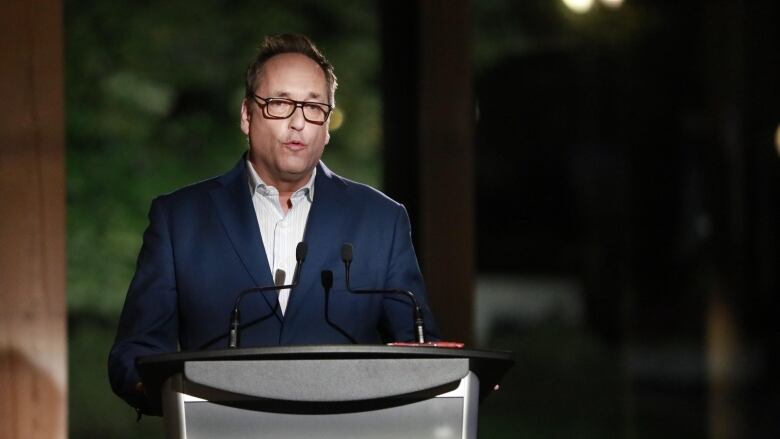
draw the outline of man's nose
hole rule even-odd
[[[303,112],[303,106],[297,106],[294,111],[290,118],[290,122],[289,124],[290,128],[297,130],[301,130],[304,128],[306,121]]]

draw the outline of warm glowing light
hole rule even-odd
[[[623,5],[624,1],[625,0],[600,0],[602,4],[610,8],[616,9]]]
[[[344,121],[344,114],[339,107],[335,107],[330,116],[329,129],[333,131],[339,129],[342,125]]]
[[[593,6],[594,0],[562,0],[565,5],[574,12],[581,14],[588,12]]]
[[[779,157],[780,155],[780,125],[778,125],[778,126],[775,133],[775,142],[776,150],[778,154]]]

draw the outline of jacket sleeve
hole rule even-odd
[[[143,236],[143,244],[139,255],[135,274],[129,288],[119,322],[116,338],[108,359],[109,379],[114,392],[132,406],[144,413],[149,413],[150,405],[144,394],[137,390],[137,385],[141,380],[136,367],[136,357],[157,353],[173,352],[177,350],[178,319],[177,312],[177,291],[174,265],[175,261],[164,197],[153,200],[149,215],[149,224]]]
[[[422,309],[425,326],[425,336],[427,340],[440,340],[440,335],[435,320],[428,303],[425,286],[411,238],[411,228],[409,219],[406,209],[400,204],[395,220],[392,247],[387,270],[386,281],[387,288],[411,291]],[[409,298],[403,295],[387,294],[383,300],[383,309],[382,324],[389,341],[412,341],[416,339],[415,335],[411,302]]]

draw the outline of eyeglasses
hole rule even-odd
[[[298,107],[302,108],[303,115],[305,120],[313,124],[320,125],[324,124],[333,109],[331,105],[323,103],[306,101],[300,101],[284,98],[265,98],[255,94],[254,97],[260,107],[262,108],[263,116],[268,119],[285,119],[291,117]]]

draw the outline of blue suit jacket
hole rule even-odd
[[[146,406],[143,397],[134,390],[139,378],[135,365],[137,356],[178,351],[226,348],[231,313],[237,293],[248,288],[274,285],[249,192],[245,157],[232,170],[221,176],[201,182],[155,199],[152,203],[135,274],[128,291],[114,344],[109,357],[109,375],[114,391],[136,408]],[[321,270],[332,270],[334,280],[329,303],[329,318],[360,343],[377,343],[396,340],[414,340],[412,312],[409,300],[401,295],[361,295],[349,293],[345,287],[345,275],[340,251],[343,243],[350,242],[355,247],[350,276],[351,288],[385,289],[392,288],[413,291],[425,311],[428,338],[438,339],[437,330],[426,301],[425,288],[411,240],[408,216],[403,206],[370,187],[336,176],[320,161],[315,180],[314,198],[304,236],[309,250],[300,274],[300,283],[291,292],[285,315],[278,313],[275,293],[247,295],[241,302],[241,347],[350,343],[341,333],[326,323],[324,289],[321,283]]]

